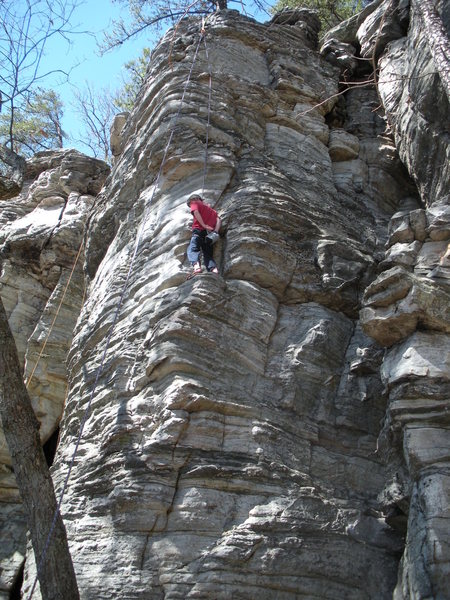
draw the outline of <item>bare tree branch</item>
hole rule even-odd
[[[4,103],[9,107],[10,129],[8,144],[13,149],[14,139],[14,125],[17,106],[28,100],[28,96],[37,83],[55,72],[61,72],[68,76],[63,70],[57,70],[40,73],[42,61],[48,41],[55,36],[60,36],[67,40],[74,33],[70,27],[70,21],[76,8],[82,0],[53,0],[51,4],[46,0],[27,0],[21,3],[14,0],[3,0],[0,4],[0,56],[2,60],[2,69],[0,75],[0,94]]]
[[[81,142],[91,149],[95,157],[100,157],[107,162],[111,160],[110,145],[110,127],[116,111],[112,95],[106,88],[96,93],[89,84],[86,84],[85,89],[75,91],[76,102],[75,107],[80,116],[80,119],[88,133],[87,139],[75,140]]]

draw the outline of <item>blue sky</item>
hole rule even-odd
[[[43,87],[50,88],[59,94],[64,104],[63,129],[71,137],[81,137],[81,128],[78,116],[73,106],[74,100],[74,91],[84,89],[87,81],[94,89],[109,88],[113,91],[122,85],[124,70],[123,65],[128,61],[139,56],[145,46],[152,47],[161,34],[149,31],[100,57],[97,43],[102,40],[104,30],[110,28],[113,19],[122,15],[125,19],[128,13],[126,5],[114,3],[110,0],[87,0],[76,9],[72,18],[72,26],[78,31],[89,31],[90,33],[80,33],[72,37],[70,46],[62,37],[53,37],[47,45],[45,56],[41,64],[41,71],[62,69],[70,72],[69,80],[60,74],[53,74],[43,82]],[[89,150],[81,144],[66,140],[66,145],[75,147],[89,154]]]
[[[127,4],[114,2],[110,0],[85,0],[75,11],[71,21],[74,28],[79,31],[89,31],[91,34],[81,33],[73,36],[71,44],[60,38],[52,38],[46,49],[46,53],[41,65],[41,71],[63,69],[70,72],[70,80],[57,73],[43,82],[43,87],[50,88],[57,92],[64,104],[63,129],[71,138],[82,138],[82,129],[74,104],[74,89],[83,90],[87,82],[95,90],[109,88],[112,92],[121,86],[126,72],[124,65],[127,61],[138,57],[144,47],[152,48],[164,32],[144,31],[140,36],[125,43],[120,47],[100,56],[97,43],[102,40],[104,31],[111,27],[113,19],[128,17]],[[90,149],[72,139],[65,142],[65,146],[74,147],[91,155]],[[264,14],[256,16],[262,21],[269,20]]]

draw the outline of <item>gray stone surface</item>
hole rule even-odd
[[[115,165],[103,189],[88,178],[100,164],[87,162],[84,185],[77,156],[73,168],[57,173],[58,158],[36,158],[33,167],[42,181],[51,181],[49,199],[42,184],[0,214],[10,233],[4,241],[3,293],[15,330],[14,309],[30,278],[21,256],[49,237],[37,220],[25,228],[28,212],[40,206],[59,206],[58,194],[73,194],[71,230],[81,231],[89,211],[85,259],[86,295],[77,321],[84,280],[80,271],[72,300],[64,306],[67,327],[56,331],[55,361],[44,362],[35,394],[43,424],[55,421],[54,408],[63,395],[64,374],[60,367],[66,356],[69,387],[53,475],[58,490],[66,475],[83,418],[87,417],[63,509],[82,599],[140,598],[397,599],[448,597],[448,453],[450,366],[448,362],[448,209],[444,191],[446,168],[431,174],[416,167],[420,156],[431,164],[424,151],[428,133],[438,140],[435,160],[445,159],[444,133],[436,120],[413,139],[408,106],[393,102],[405,94],[396,81],[379,85],[388,114],[375,110],[380,101],[375,90],[364,86],[337,97],[340,68],[362,69],[350,58],[350,47],[373,44],[373,24],[387,4],[378,1],[333,34],[335,40],[321,56],[316,49],[318,21],[309,11],[288,9],[264,26],[228,10],[208,18],[206,34],[210,65],[201,44],[183,106],[179,106],[198,40],[199,20],[183,21],[174,37],[170,31],[155,49],[136,107],[114,133]],[[67,265],[55,243],[54,254],[38,253],[43,275],[36,278],[25,328],[14,331],[26,362],[35,355],[65,281]],[[221,237],[215,248],[221,274],[203,274],[187,281],[186,247],[189,239],[187,196],[201,191],[223,218]],[[387,18],[381,78],[398,66],[397,43],[409,52],[422,41],[413,14],[408,33]],[[206,180],[203,188],[209,69],[212,74],[212,104]],[[24,592],[29,591],[35,570],[30,553],[26,565]],[[13,287],[12,260],[22,268],[21,283]],[[44,406],[40,393],[50,381],[53,392]],[[9,549],[3,561],[11,574],[15,570]],[[172,130],[171,144],[162,171],[160,165]],[[412,68],[420,76],[424,57]]]
[[[105,163],[85,156],[74,150],[40,152],[26,163],[24,179],[19,196],[0,201],[0,245],[1,249],[0,296],[7,312],[19,354],[32,403],[41,425],[41,438],[44,443],[57,430],[62,416],[68,383],[65,362],[71,343],[74,327],[83,303],[84,281],[82,266],[84,253],[81,244],[89,211],[109,169]],[[22,509],[3,432],[0,428],[0,593],[7,595],[23,562],[25,551],[26,521]]]
[[[358,136],[366,121],[373,93],[361,97],[352,118],[354,131],[329,134],[325,118],[336,99],[318,105],[337,90],[337,72],[311,49],[304,23],[258,25],[230,11],[209,20],[207,41],[213,76],[213,98],[205,194],[223,217],[223,234],[217,250],[221,276],[206,275],[187,281],[184,251],[188,242],[186,196],[202,187],[208,68],[201,50],[157,191],[152,190],[170,128],[167,120],[176,113],[197,40],[198,23],[186,23],[178,34],[175,77],[167,60],[170,33],[154,52],[147,83],[122,132],[123,153],[118,157],[111,180],[101,194],[89,229],[86,265],[92,279],[69,356],[70,388],[55,472],[56,483],[64,476],[83,408],[88,401],[138,232],[142,236],[127,290],[109,346],[64,507],[80,585],[86,597],[158,597],[311,597],[388,598],[394,588],[403,538],[385,523],[376,498],[386,479],[386,470],[375,454],[379,423],[385,410],[380,373],[381,350],[357,325],[359,295],[374,265],[373,253],[383,247],[392,208],[375,194],[385,186],[380,168],[385,161],[374,123]],[[341,164],[346,189],[337,188],[334,164]],[[376,145],[359,157],[359,140]],[[339,155],[327,143],[340,135]],[[396,208],[406,187],[391,201]],[[89,565],[80,559],[89,546]]]
[[[398,458],[394,460],[392,447],[388,452],[392,465],[402,463],[406,465],[409,499],[406,545],[399,572],[399,580],[394,593],[395,599],[424,598],[448,598],[450,552],[449,539],[450,516],[448,506],[449,428],[449,378],[450,334],[449,239],[450,235],[449,202],[449,106],[434,66],[420,21],[411,8],[411,18],[407,35],[391,41],[380,60],[380,95],[387,112],[388,122],[401,157],[420,190],[422,208],[400,211],[391,218],[386,254],[380,264],[382,272],[366,290],[360,315],[363,329],[381,344],[391,347],[381,367],[389,399],[382,439],[396,440]],[[445,3],[438,2],[436,8],[443,14]]]
[[[122,131],[126,124],[127,119],[129,115],[129,112],[121,112],[115,116],[110,129],[110,146],[113,157],[120,155],[122,151],[122,139],[121,135]]]

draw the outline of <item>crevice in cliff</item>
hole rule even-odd
[[[172,498],[170,504],[166,510],[166,522],[163,529],[167,529],[168,523],[169,518],[174,509],[175,502],[179,491],[179,487],[183,471],[189,462],[192,455],[192,451],[189,451],[182,465],[178,469],[176,476]]]
[[[395,506],[390,507],[386,515],[385,520],[388,525],[393,529],[399,532],[401,535],[406,537],[408,525],[408,515],[397,505],[393,505]]]
[[[421,558],[421,564],[424,576],[420,582],[421,591],[420,592],[421,597],[430,598],[439,598],[440,594],[436,592],[435,588],[437,587],[434,583],[434,579],[432,575],[433,568],[430,559],[430,543],[426,538],[425,532],[421,531],[414,537],[420,537],[417,541],[417,553]],[[414,516],[415,526],[419,529],[419,523],[426,523],[428,515],[421,504],[420,500],[416,496],[415,503],[416,513]],[[411,542],[407,540],[405,551],[405,555],[409,552],[411,552]],[[418,591],[411,587],[409,590],[411,594]],[[435,545],[436,541],[432,544]]]
[[[349,376],[351,367],[350,361],[350,357],[348,355],[349,349],[352,343],[355,336],[356,328],[357,324],[355,320],[352,320],[352,330],[349,334],[347,343],[345,349],[342,354],[342,363],[339,370],[341,374],[339,381],[335,386],[335,390],[330,402],[330,411],[333,410],[336,404],[336,400],[339,393],[341,387],[341,383],[344,377],[346,378]],[[326,380],[325,385],[333,384],[333,380],[330,381]],[[348,370],[345,368],[348,363]]]
[[[19,569],[12,585],[9,592],[9,600],[21,600],[22,596],[21,590],[24,578],[25,559]]]
[[[222,219],[220,234],[221,243],[220,248],[219,271],[222,276],[223,276],[226,260],[228,241],[227,233],[231,225],[231,220]],[[232,195],[233,191],[238,187],[238,167],[235,167],[226,186],[225,186],[217,200],[212,207],[216,209],[217,205],[223,202],[227,195]],[[236,159],[238,160],[239,153],[240,148],[236,153]]]
[[[67,207],[68,203],[68,196],[66,196],[64,200],[64,204],[62,208],[58,217],[58,221],[49,233],[48,237],[47,238],[42,245],[41,251],[48,247],[54,235],[57,230],[61,225],[65,211]]]
[[[143,546],[139,563],[139,570],[142,574],[144,567],[145,561],[145,557],[147,550],[149,542],[154,532],[156,525],[158,521],[158,517],[157,516],[154,520],[152,527],[149,531],[145,537],[145,540]]]
[[[277,307],[276,318],[275,318],[273,327],[268,337],[266,345],[266,351],[264,361],[264,374],[266,374],[269,360],[269,356],[271,349],[273,339],[278,329],[279,320],[280,320],[281,303],[277,302]]]
[[[48,466],[51,467],[54,461],[54,460],[59,442],[59,435],[60,431],[59,426],[44,444],[43,447],[44,454]]]

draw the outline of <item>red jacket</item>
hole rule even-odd
[[[192,214],[196,210],[198,211],[205,224],[213,228],[215,228],[217,221],[218,215],[216,211],[209,206],[200,201],[195,200],[190,203],[190,209]],[[192,227],[194,229],[204,230],[205,228],[202,226],[194,215],[194,221]]]

